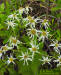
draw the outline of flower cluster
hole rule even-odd
[[[15,64],[14,60],[17,59],[19,59],[19,63],[20,61],[24,61],[24,65],[27,64],[28,66],[28,61],[31,61],[32,62],[36,54],[38,55],[42,55],[40,56],[44,59],[40,59],[41,63],[42,61],[44,65],[45,64],[47,63],[50,64],[51,60],[52,59],[48,57],[50,56],[46,56],[45,58],[45,56],[41,54],[40,49],[41,45],[39,44],[42,43],[44,44],[46,42],[47,44],[46,40],[51,40],[49,39],[51,35],[49,29],[50,25],[49,27],[49,19],[48,21],[45,17],[45,19],[41,19],[40,17],[35,18],[34,16],[29,15],[29,10],[33,11],[31,10],[33,10],[31,7],[27,6],[25,8],[21,7],[16,11],[15,12],[15,13],[9,15],[5,23],[7,27],[7,30],[12,32],[12,36],[11,34],[7,42],[7,44],[6,44],[0,48],[0,58],[5,54],[6,54],[7,51],[12,50],[12,52],[14,48],[17,47],[17,52],[19,48],[19,50],[19,52],[23,54],[21,56],[21,54],[17,56],[19,57],[14,57],[13,54],[15,53],[14,51],[11,55],[10,53],[10,57],[8,57],[7,63],[10,64],[11,63]],[[26,49],[25,51],[24,51],[20,49],[20,48],[24,43],[26,46],[27,42],[23,43],[25,42],[22,42],[22,40],[20,40],[22,36],[19,34],[19,35],[17,34],[21,32],[19,31],[18,31],[16,35],[17,28],[16,30],[17,27],[19,30],[21,29],[21,26],[24,26],[25,31],[26,29],[25,36],[26,34],[29,39],[29,45],[27,48],[25,45]],[[57,60],[54,60],[54,62],[60,62],[56,65],[58,66],[61,65],[61,57],[60,52],[61,44],[56,40],[57,41],[52,41],[54,42],[47,46],[50,48],[52,46],[55,52],[56,52],[60,55]],[[24,13],[27,15],[24,19],[23,14]],[[38,24],[40,23],[40,27],[39,25],[40,28],[38,28]]]

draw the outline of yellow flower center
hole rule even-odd
[[[45,60],[45,63],[48,63],[48,60]]]
[[[12,39],[12,41],[15,45],[17,42],[17,40],[16,39]]]
[[[8,61],[13,62],[13,58],[12,57],[8,59],[10,60]]]
[[[2,52],[2,50],[0,50],[0,55]]]
[[[44,30],[42,33],[43,36],[46,36],[46,32]]]
[[[31,32],[31,34],[35,35],[36,34],[36,30],[34,29],[32,29]]]
[[[16,14],[13,14],[13,17],[16,17]]]
[[[22,10],[23,8],[24,7],[20,7],[19,10]]]
[[[59,62],[61,62],[61,58],[59,58]]]
[[[32,51],[36,51],[38,49],[34,47],[33,46]]]
[[[29,18],[27,19],[32,20],[32,17],[30,16],[27,17]]]
[[[24,7],[27,8],[29,8],[29,6]]]
[[[9,49],[5,46],[3,46],[2,49],[6,51]]]
[[[55,47],[58,47],[58,43],[57,44],[56,42]]]
[[[34,19],[33,20],[31,16],[28,16],[28,18],[30,22],[30,23],[34,23],[35,22]]]
[[[48,20],[44,19],[43,23],[46,23],[47,21]]]
[[[8,22],[8,25],[11,25],[12,23],[13,22]]]
[[[27,59],[29,57],[26,55],[24,55],[24,59]]]

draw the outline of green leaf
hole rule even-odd
[[[4,11],[4,4],[3,2],[0,6],[0,13]]]
[[[51,11],[56,11],[60,9],[61,9],[61,7],[56,6],[56,7],[51,8]]]

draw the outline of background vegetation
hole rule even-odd
[[[48,65],[49,66],[43,65],[45,66],[42,66],[40,61],[37,61],[38,58],[42,58],[42,56],[43,55],[45,54],[46,57],[47,55],[51,57],[51,55],[54,59],[55,58],[59,55],[57,53],[52,50],[52,47],[50,50],[48,44],[50,44],[51,41],[50,40],[54,38],[55,39],[56,39],[61,42],[61,0],[7,0],[9,1],[5,0],[3,1],[1,0],[0,3],[0,47],[6,44],[10,36],[13,35],[14,32],[10,30],[7,30],[6,24],[5,23],[8,16],[9,15],[11,14],[9,13],[13,13],[17,10],[18,10],[19,7],[24,7],[28,5],[33,8],[32,12],[30,12],[28,13],[32,16],[39,17],[43,19],[46,17],[47,20],[48,18],[50,27],[48,30],[52,35],[48,41],[47,40],[47,45],[44,43],[45,44],[41,43],[40,42],[41,49],[42,50],[40,50],[42,55],[41,54],[41,56],[38,56],[36,53],[35,58],[31,65],[27,66],[25,65],[24,67],[20,61],[19,63],[17,59],[15,62],[17,63],[14,65],[12,64],[7,66],[4,62],[7,60],[4,60],[0,59],[0,75],[15,75],[13,74],[18,75],[32,75],[30,74],[35,75],[61,75],[61,67],[57,68],[56,65],[56,63],[53,63],[51,60],[52,66],[52,67]],[[29,39],[27,35],[26,37],[25,30],[26,27],[24,26],[22,26],[18,23],[21,26],[17,27],[16,27],[14,36],[18,36],[16,37],[23,42],[24,40],[24,43],[29,43]],[[26,50],[26,47],[30,45],[26,44],[28,45],[24,45],[20,44],[20,47],[22,48],[19,48],[24,50],[22,51]],[[20,52],[16,53],[18,52],[15,50],[16,49],[15,47],[14,51],[15,49],[14,53],[15,51],[14,55],[14,56],[16,55],[17,57],[19,53],[20,55]],[[11,52],[7,52],[6,54],[7,54]]]

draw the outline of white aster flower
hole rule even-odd
[[[21,7],[18,9],[20,16],[25,10],[25,8]]]
[[[44,58],[39,60],[43,62],[43,64],[47,64],[46,63],[50,64],[51,59],[50,59],[47,57],[43,57],[45,56],[41,57]]]
[[[0,59],[2,56],[3,50],[0,48]]]
[[[28,52],[23,53],[22,51],[22,56],[18,56],[21,57],[20,61],[24,60],[24,65],[27,64],[28,66],[28,61],[32,61],[32,60],[29,55]]]
[[[14,19],[18,20],[20,19],[16,16],[19,15],[15,13],[10,15],[7,17],[14,20],[16,20]]]
[[[61,55],[57,57],[59,58],[56,60],[54,60],[54,62],[58,62],[57,67],[61,66]]]
[[[11,45],[12,47],[13,45],[13,47],[18,45],[19,43],[20,45],[20,41],[15,38],[17,37],[13,37],[11,36],[9,40]]]
[[[56,41],[52,41],[54,42],[49,46],[53,46],[55,51],[60,54],[59,48],[61,48],[61,44],[59,43],[58,43],[57,39]]]
[[[41,53],[37,50],[39,49],[39,45],[36,45],[36,40],[34,44],[33,42],[30,43],[32,47],[28,49],[32,52],[32,58],[33,58],[35,53]]]
[[[49,32],[43,30],[42,32],[41,30],[41,36],[39,36],[39,42],[41,39],[44,43],[45,38],[49,39],[48,38]]]
[[[38,36],[38,32],[39,32],[41,31],[34,29],[36,28],[31,27],[33,28],[27,29],[28,30],[27,33],[29,37],[30,35],[30,38],[34,38],[34,36]]]
[[[30,27],[35,27],[35,23],[39,23],[37,21],[41,19],[37,18],[35,19],[34,17],[28,16],[28,17],[23,19],[26,21],[28,21],[28,24],[27,22],[26,26],[30,25]]]
[[[1,47],[1,49],[2,49],[4,53],[9,50],[13,49],[13,47],[9,47],[6,43],[6,45]]]
[[[11,54],[10,57],[8,57],[7,65],[8,64],[12,63],[15,64],[14,61],[16,58],[13,58],[13,56]]]
[[[7,30],[8,28],[9,30],[9,26],[10,27],[14,28],[16,25],[17,24],[13,22],[15,21],[7,21],[6,23],[8,26]]]
[[[48,20],[44,19],[43,21],[42,19],[42,25],[46,26],[44,27],[47,28],[48,28],[49,24],[48,25]]]
[[[25,13],[28,14],[29,10],[29,8],[32,12],[32,7],[26,6],[25,9]]]

